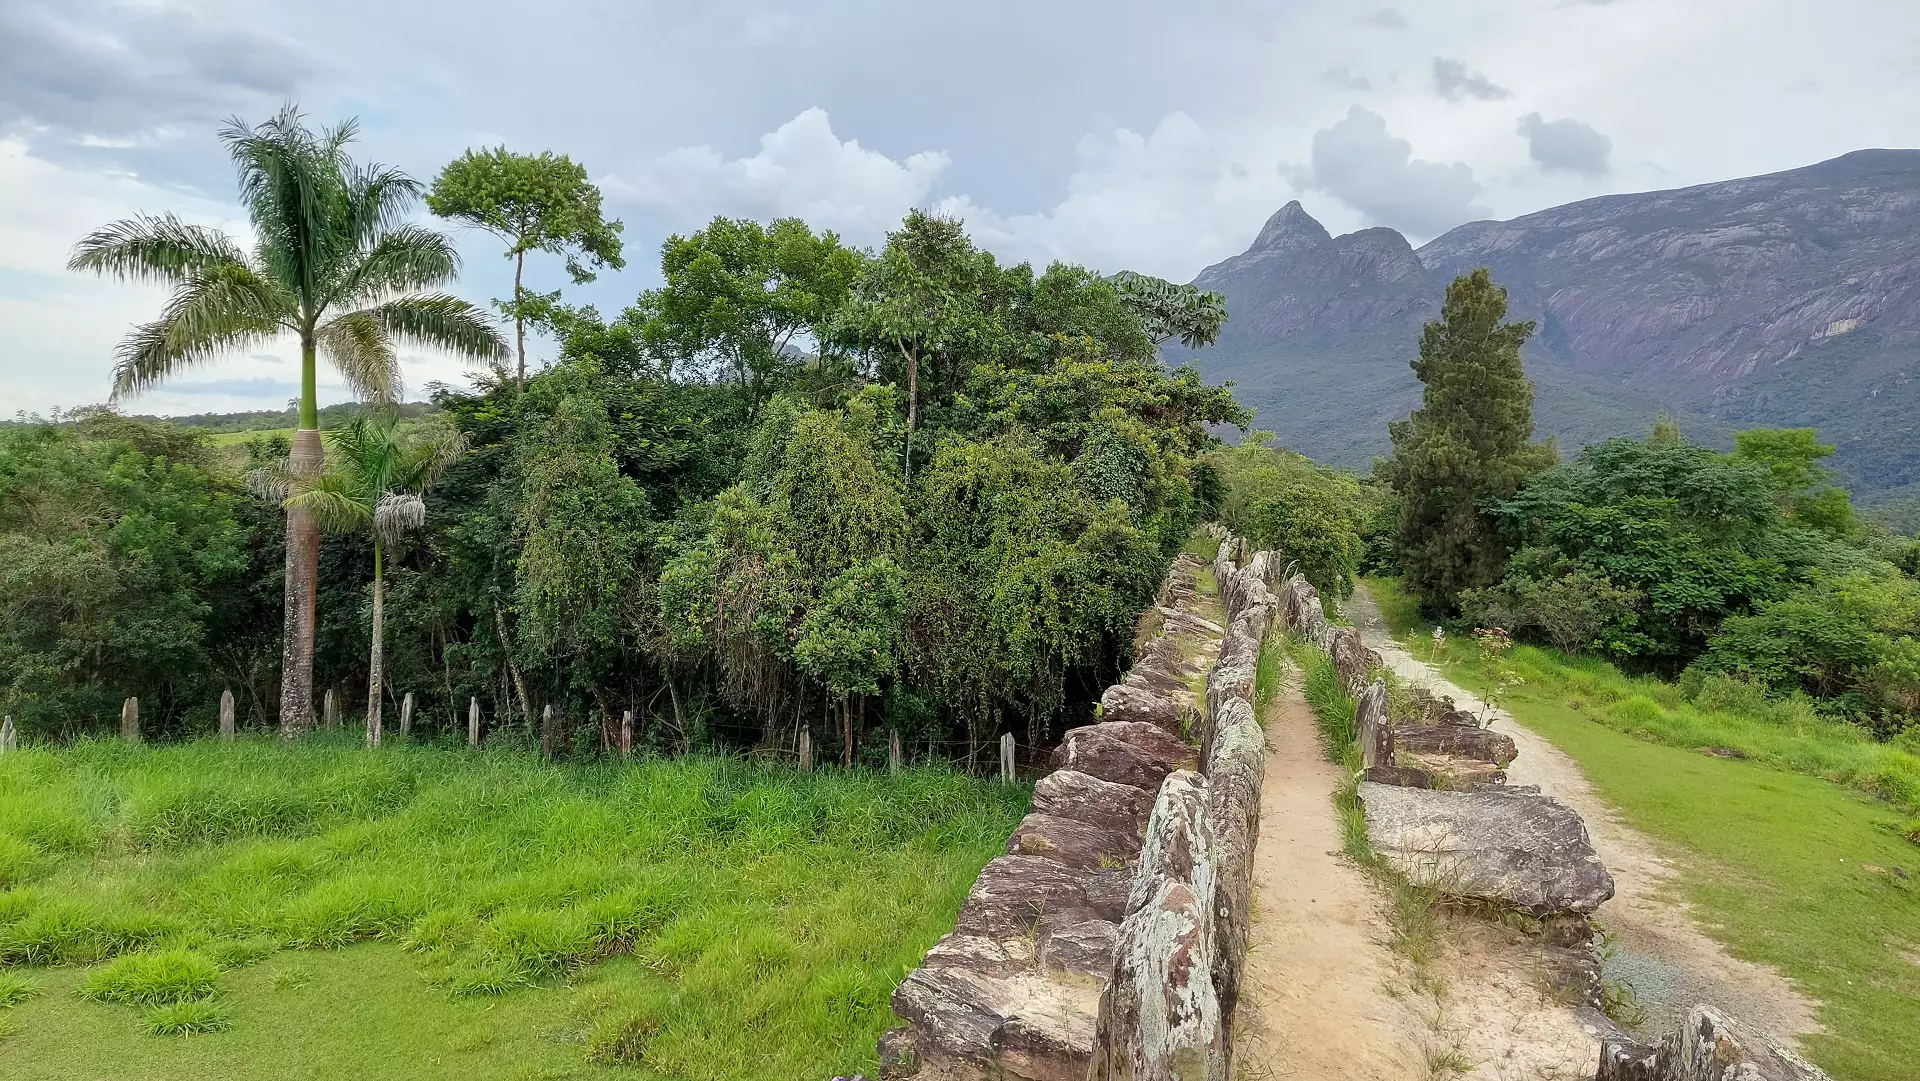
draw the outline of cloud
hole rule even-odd
[[[1339,89],[1354,91],[1362,91],[1371,89],[1370,79],[1355,72],[1345,65],[1339,65],[1326,69],[1321,76],[1322,82]]]
[[[1432,66],[1434,88],[1439,96],[1448,101],[1460,101],[1470,97],[1482,101],[1502,100],[1513,96],[1511,91],[1494,83],[1484,75],[1471,70],[1460,60],[1436,56]]]
[[[1548,121],[1536,112],[1521,118],[1517,131],[1527,139],[1530,157],[1548,171],[1563,171],[1593,178],[1601,177],[1609,171],[1608,157],[1612,148],[1611,139],[1583,122],[1570,118]]]
[[[1406,18],[1398,9],[1391,7],[1385,7],[1362,17],[1356,21],[1366,24],[1386,28],[1397,29],[1404,28],[1409,24]]]
[[[942,200],[937,208],[965,220],[974,239],[1006,260],[1025,260],[1040,265],[1056,260],[1081,263],[1107,272],[1132,268],[1174,280],[1187,280],[1208,264],[1243,249],[1264,217],[1291,194],[1276,165],[1244,161],[1183,112],[1166,116],[1146,135],[1122,128],[1081,138],[1065,198],[1043,212],[1002,214],[963,195]]]
[[[170,394],[191,397],[213,396],[255,398],[277,397],[284,398],[298,396],[299,383],[268,377],[232,377],[194,381],[173,381],[166,384],[166,389]]]
[[[246,29],[227,19],[210,19],[184,7],[102,0],[13,0],[0,7],[0,134],[29,132],[96,149],[125,149],[162,138],[185,123],[198,126],[239,109],[254,108],[287,97],[319,66],[304,50],[279,37]]]
[[[1474,204],[1482,188],[1465,163],[1442,164],[1412,158],[1410,142],[1388,134],[1384,117],[1356,104],[1341,121],[1313,135],[1311,164],[1299,183],[1334,195],[1376,224],[1389,225],[1420,239],[1434,236],[1461,222],[1484,215],[1484,210]]]
[[[875,244],[914,206],[922,204],[952,160],[943,151],[919,151],[899,162],[850,138],[843,141],[834,133],[826,111],[812,107],[760,139],[760,151],[751,157],[729,158],[709,145],[684,147],[655,158],[636,173],[611,177],[603,185],[610,195],[636,202],[659,212],[676,227],[694,228],[720,214],[768,219],[795,215],[816,228],[833,229],[857,244]]]

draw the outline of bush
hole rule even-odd
[[[80,988],[80,995],[98,1001],[145,1005],[178,1003],[207,997],[215,991],[219,968],[202,954],[186,950],[169,950],[160,952],[125,955],[90,973]]]
[[[37,996],[39,992],[37,984],[20,975],[0,970],[0,1009],[11,1007]]]
[[[1256,432],[1237,448],[1217,458],[1226,480],[1227,493],[1221,515],[1223,524],[1258,548],[1277,551],[1320,591],[1335,600],[1349,596],[1366,547],[1360,534],[1370,520],[1379,497],[1350,474],[1320,467],[1301,455],[1263,445],[1269,434]]]

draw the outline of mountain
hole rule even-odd
[[[1194,283],[1226,295],[1230,320],[1217,345],[1197,353],[1177,351],[1171,359],[1194,361],[1209,379],[1234,379],[1243,400],[1259,409],[1257,426],[1277,432],[1286,444],[1322,460],[1358,467],[1388,449],[1385,422],[1418,406],[1420,388],[1409,367],[1422,323],[1437,316],[1443,288],[1457,275],[1485,265],[1510,292],[1514,317],[1538,320],[1540,330],[1523,354],[1537,389],[1536,420],[1540,435],[1555,434],[1566,449],[1611,435],[1643,433],[1656,413],[1669,412],[1696,438],[1724,444],[1736,427],[1813,425],[1841,448],[1834,464],[1862,494],[1920,493],[1920,151],[1868,150],[1798,170],[1682,189],[1590,199],[1502,222],[1469,222],[1414,250],[1395,230],[1376,228],[1333,237],[1295,201],[1273,215],[1247,251],[1204,270]]]

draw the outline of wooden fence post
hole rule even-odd
[[[468,717],[468,730],[467,741],[469,746],[476,747],[480,746],[481,728],[481,715],[480,706],[477,697],[470,697],[470,705]]]
[[[807,773],[813,772],[813,753],[810,729],[802,728],[799,733],[798,740],[798,748],[801,771]]]
[[[231,742],[235,739],[236,731],[235,700],[230,689],[224,689],[220,699],[219,710],[219,738],[224,742]]]
[[[121,720],[121,735],[124,741],[131,743],[141,743],[139,716],[139,705],[137,697],[128,697],[123,704]]]
[[[555,753],[556,729],[552,705],[548,704],[542,708],[540,738],[542,753],[544,757],[551,759]]]
[[[889,759],[890,773],[897,775],[902,771],[903,766],[902,743],[898,730],[894,729],[889,732]]]
[[[410,738],[411,720],[414,708],[414,693],[408,690],[403,697],[401,708],[399,735],[402,740]]]
[[[1009,732],[1002,735],[1000,741],[1001,775],[1002,782],[1010,784],[1015,782],[1015,742],[1013,733]]]
[[[633,712],[630,708],[623,711],[620,730],[619,744],[620,754],[623,759],[630,758],[632,750],[633,732]]]
[[[328,728],[336,728],[339,724],[339,718],[335,692],[330,688],[325,691],[323,702],[323,725]]]
[[[17,733],[11,715],[6,715],[4,719],[0,719],[0,754],[17,749]]]

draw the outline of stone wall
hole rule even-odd
[[[1001,1078],[1023,1081],[1083,1081],[1087,1078],[1227,1078],[1230,1070],[1231,1016],[1245,954],[1264,744],[1252,706],[1260,645],[1279,610],[1271,585],[1273,559],[1264,552],[1241,560],[1245,545],[1227,537],[1214,567],[1226,625],[1209,621],[1196,579],[1205,564],[1186,554],[1175,561],[1149,621],[1158,622],[1128,674],[1103,695],[1099,721],[1069,731],[1053,756],[1054,771],[1036,784],[1033,807],[1009,841],[1008,852],[983,868],[955,923],[893,994],[894,1010],[905,1023],[880,1041],[882,1077],[948,1081]]]

